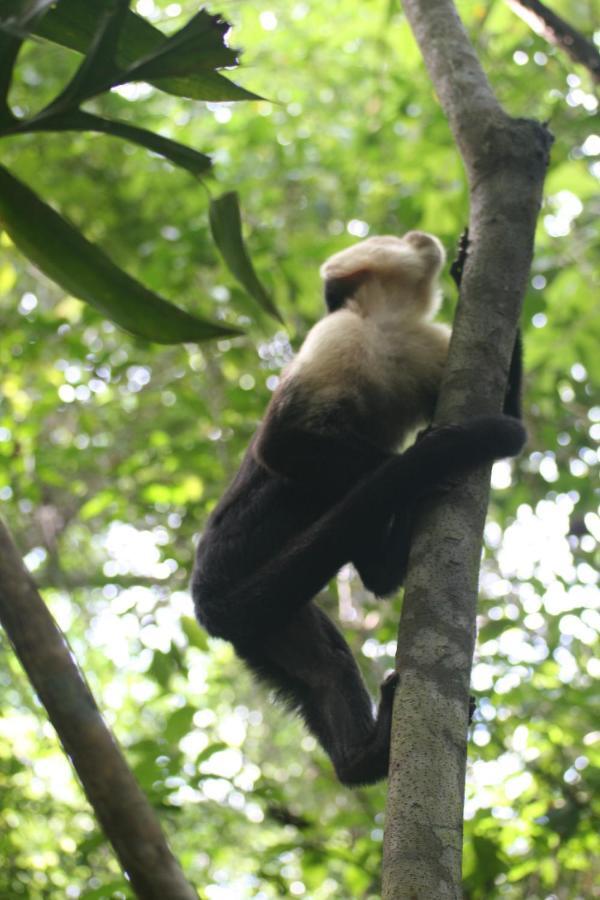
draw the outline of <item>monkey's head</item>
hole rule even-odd
[[[446,257],[442,243],[433,235],[418,231],[410,231],[400,238],[388,235],[371,237],[330,257],[322,266],[320,272],[325,284],[325,299],[329,311],[333,312],[354,299],[361,305],[371,297],[383,297],[386,303],[405,303],[418,307],[421,314],[425,315],[435,311],[436,281]]]

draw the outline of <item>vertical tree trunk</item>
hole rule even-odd
[[[462,828],[470,679],[475,633],[478,571],[489,487],[489,467],[480,468],[441,498],[423,508],[414,532],[399,633],[397,663],[401,680],[395,697],[383,870],[383,900],[458,900],[461,896]],[[470,250],[463,278],[447,368],[434,422],[458,422],[476,414],[498,412],[501,406],[515,333],[532,257],[534,233],[551,138],[546,129],[536,122],[508,117],[497,102],[471,46],[451,0],[405,0],[403,5],[464,161],[471,191]]]

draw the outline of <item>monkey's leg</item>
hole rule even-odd
[[[365,587],[379,597],[385,597],[395,593],[404,582],[408,563],[414,518],[419,508],[427,498],[446,492],[450,486],[456,482],[456,472],[453,476],[448,476],[446,481],[439,480],[426,486],[420,494],[413,497],[394,513],[393,517],[381,524],[379,530],[373,529],[352,561]]]
[[[393,676],[382,685],[382,694],[377,716],[373,716],[373,705],[349,646],[326,614],[311,602],[293,616],[285,626],[248,646],[236,646],[236,650],[258,677],[272,685],[286,705],[299,713],[330,757],[341,782],[347,784],[368,784],[387,776],[392,702],[397,678]]]
[[[200,620],[210,622],[210,631],[235,643],[247,638],[254,639],[284,626],[292,615],[314,597],[345,563],[360,556],[361,550],[392,516],[396,510],[400,511],[449,475],[482,462],[518,452],[525,438],[525,431],[517,421],[509,417],[491,416],[472,420],[460,426],[449,426],[431,431],[423,440],[400,456],[394,457],[356,485],[344,498],[318,520],[292,539],[275,555],[246,578],[215,596],[204,595],[196,607]],[[220,617],[225,626],[221,632],[219,624]]]
[[[352,560],[365,588],[381,598],[393,593],[403,584],[407,567],[413,514],[412,507],[408,506],[397,512],[379,531],[372,532],[370,543],[366,543]]]
[[[330,622],[309,602],[346,561],[356,558],[369,536],[393,516],[395,510],[404,508],[439,480],[470,465],[518,452],[526,433],[516,420],[491,417],[472,421],[464,425],[435,430],[401,456],[389,460],[353,488],[339,503],[299,534],[247,578],[209,595],[196,596],[199,619],[210,621],[212,633],[226,637],[257,672],[272,680],[300,711],[333,760],[340,779],[349,784],[376,780],[385,774],[393,681],[384,687],[378,719],[372,717],[369,698],[350,650]]]

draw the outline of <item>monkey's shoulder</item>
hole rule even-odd
[[[318,411],[321,416],[328,410],[354,409],[362,418],[394,421],[396,431],[403,433],[407,428],[416,427],[430,415],[440,384],[451,332],[447,325],[398,315],[363,317],[348,309],[342,309],[326,317],[311,329],[298,354],[284,374],[278,403],[291,414],[295,411],[313,417]]]

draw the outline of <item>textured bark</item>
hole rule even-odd
[[[383,870],[383,900],[458,900],[461,896],[462,828],[470,678],[475,635],[478,570],[489,489],[489,467],[483,467],[424,508],[414,531],[399,635],[397,661],[400,679],[395,698]],[[534,233],[551,138],[546,129],[536,122],[508,117],[497,102],[471,46],[451,0],[404,0],[404,8],[466,166],[470,192],[470,250],[463,277],[447,367],[434,422],[458,422],[475,415],[500,411],[515,333],[532,257]]]
[[[541,35],[550,43],[562,49],[575,62],[582,65],[588,69],[596,83],[600,82],[600,54],[594,43],[538,0],[507,0],[509,5],[536,33]]]
[[[93,697],[61,633],[46,607],[24,565],[8,531],[0,519],[0,619],[21,662],[78,774],[86,794],[136,893],[143,900],[197,900],[198,894],[186,881],[176,860],[171,853],[154,812],[135,780],[116,742],[103,720]]]

